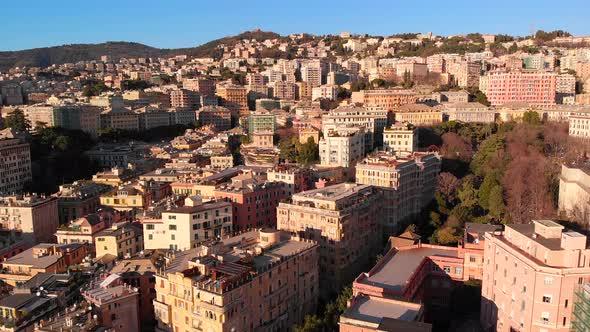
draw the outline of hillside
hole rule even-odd
[[[12,67],[32,66],[37,67],[44,67],[54,64],[60,64],[88,60],[97,60],[103,55],[109,55],[116,59],[124,57],[150,57],[169,56],[179,54],[188,54],[194,56],[215,56],[216,47],[221,44],[232,45],[242,39],[251,39],[262,40],[272,38],[278,38],[281,36],[273,32],[267,32],[256,30],[242,33],[238,35],[226,37],[214,40],[199,46],[190,48],[168,49],[161,49],[137,43],[129,42],[108,42],[97,44],[75,44],[32,49],[16,51],[10,51],[0,52],[0,70],[4,71]]]

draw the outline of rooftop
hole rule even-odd
[[[393,256],[386,257],[384,262],[368,273],[368,276],[362,283],[368,284],[401,292],[416,270],[425,258],[431,256],[439,256],[455,258],[459,257],[457,249],[452,247],[433,247],[422,245],[410,248],[396,252]]]
[[[367,322],[378,324],[385,318],[390,318],[405,321],[413,321],[417,319],[421,309],[421,305],[409,302],[400,301],[389,299],[380,298],[365,296],[358,296],[353,303],[343,314],[344,317]]]

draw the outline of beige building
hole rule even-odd
[[[271,132],[256,132],[251,134],[250,134],[252,141],[252,146],[263,149],[272,149],[274,146],[273,142],[274,138],[274,134]]]
[[[0,131],[0,194],[9,194],[22,191],[24,185],[32,181],[30,148],[29,144],[18,138],[15,132],[9,128]]]
[[[232,234],[232,207],[231,203],[223,201],[202,203],[200,198],[192,196],[185,199],[184,206],[172,207],[163,211],[153,218],[146,218],[142,220],[144,237],[144,249],[163,249],[184,250],[195,248],[202,243],[209,240],[222,238]]]
[[[10,196],[0,197],[0,229],[21,232],[25,240],[32,244],[42,242],[54,242],[54,234],[59,225],[58,206],[58,200],[54,197],[41,197],[33,195],[31,196]]]
[[[397,123],[385,129],[383,133],[383,146],[385,150],[396,152],[402,152],[409,153],[417,151],[418,147],[418,133],[416,129],[413,125],[406,123]]]
[[[308,142],[309,138],[312,138],[315,143],[319,143],[319,137],[320,131],[312,127],[308,127],[300,130],[299,131],[299,141],[301,144],[305,144]]]
[[[322,115],[322,130],[324,133],[344,127],[355,127],[364,128],[365,136],[365,151],[370,151],[375,147],[382,145],[382,137],[383,129],[388,125],[388,112],[385,108],[371,106],[367,107],[363,107],[354,105],[349,105],[345,106],[341,106]]]
[[[411,90],[397,89],[379,89],[375,90],[364,90],[352,93],[351,102],[361,102],[368,106],[378,106],[389,111],[394,111],[396,107],[407,104],[414,104],[417,100],[417,96],[415,92]]]
[[[352,183],[342,183],[315,190],[304,191],[293,195],[290,202],[280,202],[277,211],[277,228],[320,243],[320,286],[325,295],[340,292],[341,287],[352,281],[362,270],[363,266],[368,263],[381,248],[381,227],[382,223],[381,204],[381,196],[374,187],[367,185],[360,185]]]
[[[482,287],[481,321],[484,329],[500,331],[571,331],[571,323],[575,297],[574,292],[590,279],[590,250],[586,245],[586,236],[573,231],[566,231],[562,225],[550,220],[535,220],[529,224],[518,224],[506,225],[503,233],[486,233],[484,254],[485,260]]]
[[[441,157],[434,153],[416,153],[402,157],[389,153],[381,152],[366,158],[356,165],[356,183],[375,186],[382,192],[385,203],[383,209],[384,232],[386,236],[395,235],[406,226],[410,218],[415,216],[434,199],[437,182],[437,177],[441,168]]]
[[[248,232],[194,249],[171,254],[166,257],[166,267],[156,275],[156,296],[154,307],[158,324],[155,331],[207,331],[214,332],[237,331],[287,331],[294,325],[302,322],[305,314],[313,312],[317,305],[319,289],[318,280],[318,247],[316,243],[291,237],[288,233],[270,230]]]
[[[336,166],[349,167],[353,166],[358,160],[364,156],[365,152],[365,132],[364,128],[342,127],[337,129],[326,132],[319,143],[319,152],[321,164],[323,166]]]
[[[216,95],[221,98],[221,105],[229,109],[232,113],[233,117],[237,118],[238,116],[247,115],[249,114],[248,103],[248,92],[246,88],[242,86],[236,85],[227,84],[225,85],[218,85],[217,88]]]
[[[215,126],[215,129],[220,131],[229,130],[231,127],[231,111],[225,107],[215,106],[206,106],[197,111],[197,118],[202,126],[211,125]]]
[[[406,104],[408,105],[403,105],[397,108],[394,112],[395,122],[403,122],[411,124],[415,126],[431,126],[443,122],[443,114],[441,110],[437,108],[434,108],[425,104]]]
[[[582,114],[573,114],[569,116],[569,136],[578,138],[586,140],[590,140],[590,117],[586,114],[580,113]]]
[[[222,170],[233,167],[234,165],[234,160],[233,155],[229,154],[227,155],[211,156],[210,159],[211,164],[210,164],[212,168]]]
[[[590,172],[586,167],[581,168],[569,167],[565,165],[562,165],[559,181],[559,195],[558,210],[567,217],[579,222],[589,223],[590,218]]]
[[[112,257],[121,259],[126,257],[128,258],[142,251],[143,249],[143,241],[142,230],[137,226],[128,223],[126,224],[117,224],[108,229],[106,229],[97,234],[95,240],[95,249],[96,257],[100,258],[106,255],[110,255]]]

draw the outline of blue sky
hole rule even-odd
[[[382,35],[388,35],[401,32],[431,32],[441,35],[475,32],[527,35],[533,23],[536,29],[550,30],[559,29],[567,30],[576,35],[590,35],[590,0],[553,1],[543,0],[489,0],[485,1],[445,0],[372,0],[368,1],[298,0],[213,0],[104,0],[98,1],[76,0],[5,1],[0,8],[0,51],[32,48],[74,43],[95,43],[107,41],[133,41],[164,48],[189,47],[201,44],[210,40],[258,28],[283,34],[306,32],[317,34],[334,34],[344,31]]]

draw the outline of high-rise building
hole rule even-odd
[[[330,111],[326,114],[322,114],[322,128],[323,132],[327,132],[338,129],[340,127],[361,127],[365,129],[365,150],[370,152],[373,148],[381,146],[383,142],[382,138],[383,130],[388,124],[388,110],[378,107],[344,106],[340,106],[335,109]]]
[[[225,85],[218,85],[216,94],[221,98],[221,105],[231,110],[234,118],[240,116],[249,114],[248,103],[248,92],[247,88],[239,85],[223,84]]]
[[[273,97],[275,98],[289,100],[295,100],[297,95],[297,86],[295,83],[291,83],[282,81],[277,81],[272,84],[273,92]]]
[[[197,111],[197,118],[202,126],[213,125],[217,130],[222,131],[229,130],[231,127],[231,111],[225,107],[217,106],[206,106]]]
[[[362,271],[362,267],[370,261],[378,251],[382,249],[381,218],[381,196],[374,187],[367,185],[360,185],[352,183],[342,183],[323,188],[306,191],[294,194],[289,202],[281,202],[277,209],[277,228],[320,243],[320,287],[324,295],[338,293],[345,284],[350,282]]]
[[[273,113],[262,111],[251,113],[248,118],[248,133],[251,134],[262,132],[269,132],[274,133],[276,130],[276,117]]]
[[[183,82],[183,88],[188,90],[195,91],[202,95],[213,95],[215,92],[215,85],[213,81],[208,79],[184,79]]]
[[[320,86],[322,82],[321,68],[317,67],[310,66],[306,66],[301,68],[301,73],[302,81],[310,84],[312,88]]]
[[[486,233],[485,240],[481,313],[481,323],[485,329],[501,331],[570,331],[574,304],[576,300],[574,292],[581,285],[590,281],[590,249],[586,245],[587,237],[579,233],[565,230],[563,226],[551,220],[535,220],[529,224],[518,224],[506,225],[504,232]]]
[[[437,177],[441,168],[441,157],[434,153],[415,153],[404,157],[390,153],[381,152],[364,159],[356,165],[356,183],[375,186],[382,192],[384,203],[383,209],[384,235],[394,235],[408,224],[411,217],[415,216],[434,199],[434,194],[437,183]]]
[[[189,250],[170,254],[165,257],[166,266],[156,276],[156,297],[154,305],[157,322],[156,331],[286,331],[296,324],[302,322],[305,314],[313,312],[317,307],[319,288],[318,264],[319,258],[317,243],[292,237],[287,233],[274,230],[260,230],[245,233],[213,243]]]
[[[184,109],[195,110],[200,107],[200,95],[192,90],[182,89],[172,90],[170,93],[170,103],[171,107]]]
[[[30,148],[29,144],[23,141],[14,130],[8,128],[0,131],[0,194],[7,194],[21,192],[26,184],[32,181],[31,160]]]

